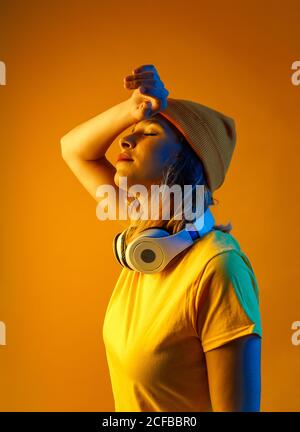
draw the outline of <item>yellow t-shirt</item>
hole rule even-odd
[[[162,272],[153,274],[143,274],[123,267],[107,307],[103,325],[103,336],[115,403],[115,411],[133,412],[142,411],[161,411],[165,412],[186,411],[212,411],[211,406],[204,353],[241,336],[255,333],[261,337],[262,333],[260,318],[258,285],[251,264],[232,235],[218,230],[213,230],[175,258],[169,264]]]

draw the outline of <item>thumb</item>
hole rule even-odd
[[[151,112],[152,105],[150,101],[149,100],[145,100],[142,105],[142,108],[144,115],[149,116]]]

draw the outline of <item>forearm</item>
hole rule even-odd
[[[81,124],[77,126],[62,137],[60,141],[61,145],[62,153],[65,158],[71,157],[76,157],[85,160],[96,160],[102,158],[105,154],[107,150],[117,136],[134,122],[134,118],[130,115],[129,104],[129,100],[125,100]]]

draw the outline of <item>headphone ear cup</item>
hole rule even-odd
[[[122,234],[121,232],[119,233],[114,237],[113,244],[113,252],[116,259],[119,263],[123,266],[123,265],[119,257],[118,244],[118,240],[121,234]]]
[[[118,233],[115,237],[113,241],[113,250],[115,257],[120,264],[124,267],[131,269],[132,268],[128,266],[125,255],[126,250],[125,245],[125,238],[127,229],[125,231]]]
[[[158,242],[159,239],[164,238],[168,238],[170,235],[168,231],[160,227],[155,228],[151,227],[142,231],[138,237],[128,244],[125,253],[126,264],[130,266],[130,268],[136,271],[144,273],[154,273],[161,268],[162,264],[167,265],[166,257],[163,249]]]
[[[125,253],[126,251],[125,246],[125,242],[126,230],[122,233],[120,241],[121,256],[121,260],[124,266],[128,267],[126,260]]]
[[[126,258],[126,250],[125,239],[127,231],[127,229],[120,234],[120,238],[117,244],[117,247],[119,262],[121,262],[121,265],[128,268],[128,269],[132,270],[132,269],[128,264]]]

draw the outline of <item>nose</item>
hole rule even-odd
[[[136,145],[133,135],[126,135],[128,136],[124,136],[120,139],[119,144],[122,150],[123,149],[130,148],[134,148]]]

